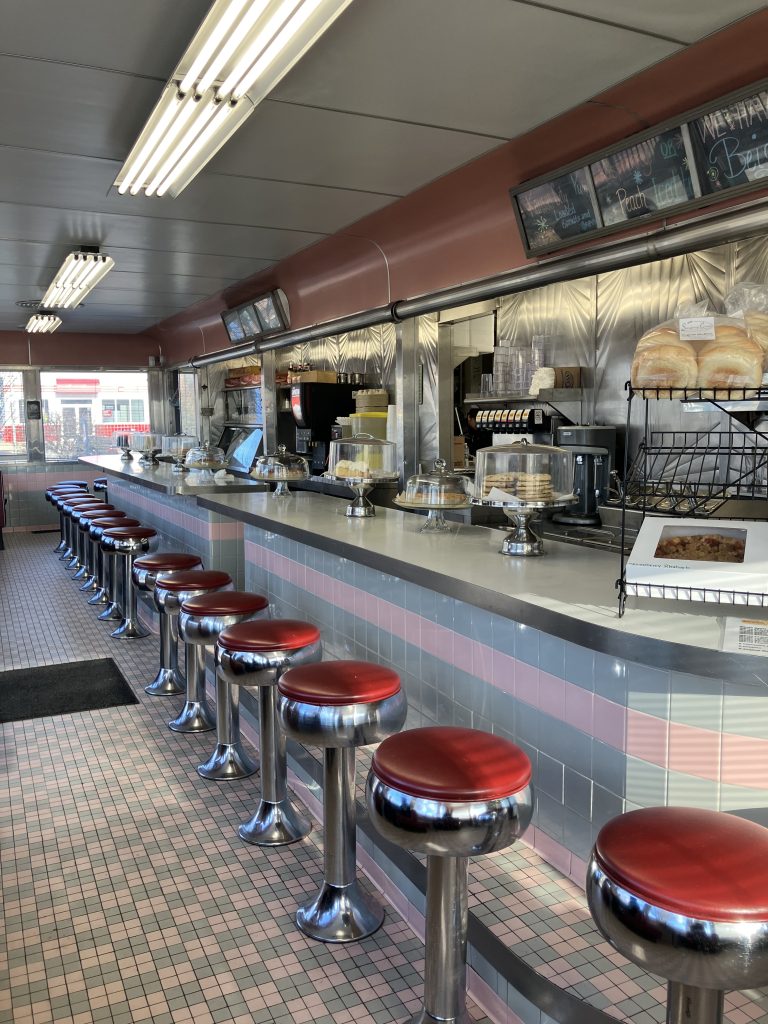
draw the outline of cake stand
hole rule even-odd
[[[409,502],[396,497],[392,501],[400,508],[410,511],[427,511],[427,516],[424,524],[420,527],[419,532],[441,532],[450,531],[455,524],[445,520],[445,511],[460,511],[471,507],[470,501],[459,504],[431,504],[420,502]]]
[[[570,494],[540,502],[518,501],[513,499],[509,501],[495,501],[473,498],[472,504],[488,507],[501,508],[506,516],[514,523],[514,529],[504,539],[501,549],[501,554],[517,556],[537,556],[544,553],[543,540],[532,527],[532,520],[544,510],[568,507],[578,500],[575,495]]]
[[[343,477],[325,474],[331,479],[350,488],[354,492],[355,497],[345,510],[345,516],[355,518],[367,518],[375,515],[375,507],[367,496],[376,484],[397,479],[397,475],[386,475],[379,477]]]

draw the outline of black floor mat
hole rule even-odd
[[[47,716],[61,715],[140,703],[114,661],[110,658],[43,666],[0,673],[0,723]]]

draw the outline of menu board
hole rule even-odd
[[[681,128],[677,127],[605,157],[590,165],[597,200],[605,226],[617,224],[683,204],[696,198]]]
[[[703,115],[689,123],[692,147],[699,173],[702,194],[709,195],[754,182],[768,177],[768,91],[761,91]]]
[[[583,234],[597,230],[601,226],[595,206],[593,192],[587,169],[582,168],[531,189],[513,195],[530,251],[555,248],[563,241],[576,239]]]
[[[258,320],[256,313],[251,305],[245,305],[240,308],[240,317],[246,337],[253,337],[262,333],[261,326]]]
[[[231,310],[222,313],[222,317],[228,336],[230,343],[235,344],[245,341],[245,334],[240,319],[239,310]]]
[[[272,295],[267,295],[253,302],[261,323],[262,328],[265,332],[279,330],[283,328],[283,323],[276,307],[274,299]]]

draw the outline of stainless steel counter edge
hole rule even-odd
[[[218,496],[200,496],[197,500],[201,506],[247,524],[271,531],[301,543],[354,561],[380,572],[400,578],[595,651],[656,668],[764,687],[768,679],[765,659],[752,656],[725,653],[712,646],[682,643],[632,631],[632,608],[621,621],[612,610],[614,618],[605,624],[588,620],[578,615],[578,602],[584,598],[582,593],[573,593],[574,614],[547,607],[535,600],[482,586],[460,576],[434,570],[417,561],[408,561],[381,550],[356,544],[322,530],[322,513],[335,512],[345,503],[333,498],[306,493],[288,499],[304,505],[317,503],[317,529],[286,520],[286,504],[279,506],[280,517],[270,514],[271,509],[260,495]],[[613,586],[618,570],[618,556],[550,542],[548,561],[578,557],[582,563],[586,554],[604,578],[607,567],[613,566],[613,577],[602,581],[614,593]],[[355,520],[352,528],[395,516],[401,529],[415,517],[396,510],[378,509],[376,520]],[[454,546],[464,535],[482,530],[500,541],[500,533],[480,527],[459,527],[455,536],[437,536],[436,541]],[[667,626],[670,617],[680,613],[674,607],[668,611],[642,611],[645,620],[658,618],[659,627]],[[710,643],[714,631],[721,631],[716,616],[709,611],[702,626]],[[525,559],[533,574],[545,559]]]

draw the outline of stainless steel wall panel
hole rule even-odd
[[[733,243],[733,283],[750,282],[756,282],[768,286],[768,239],[764,235]]]
[[[416,368],[416,373],[421,374],[422,386],[418,409],[419,431],[417,453],[417,461],[425,465],[430,464],[439,455],[438,434],[438,355],[437,351],[438,333],[438,319],[435,313],[417,319],[417,335],[418,339]],[[452,366],[449,360],[440,364],[452,374]]]

